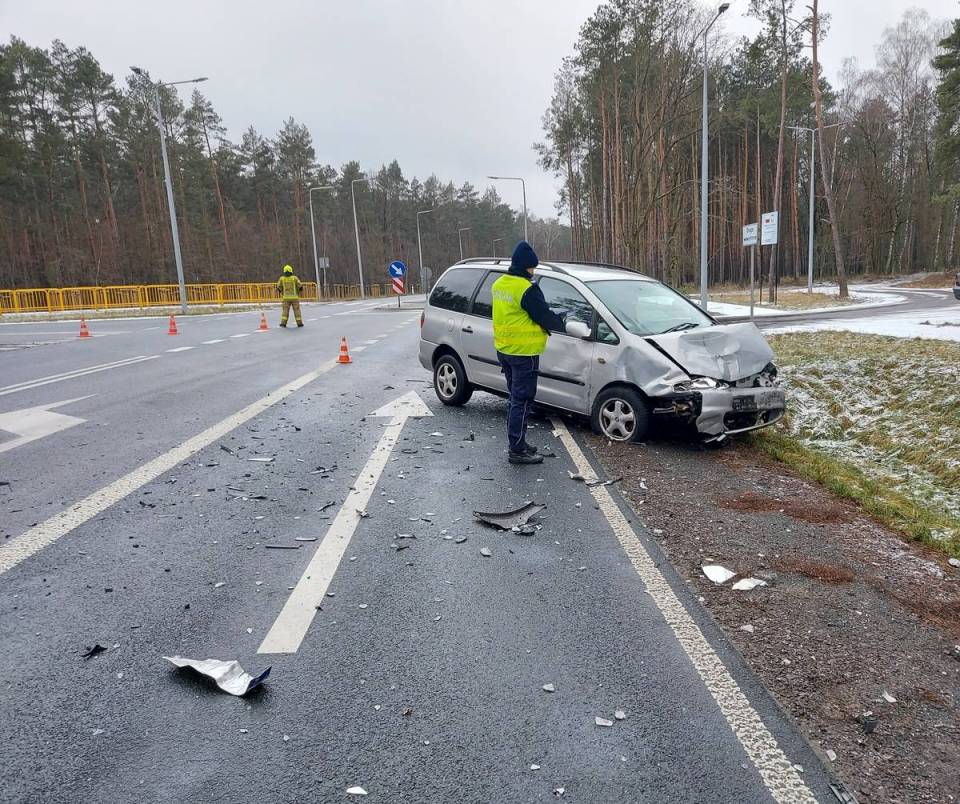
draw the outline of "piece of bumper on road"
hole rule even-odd
[[[212,679],[220,689],[232,695],[239,696],[245,695],[263,683],[270,674],[270,666],[261,674],[254,676],[243,670],[238,661],[225,661],[213,659],[201,660],[190,659],[178,656],[164,656],[163,658],[179,668],[188,667],[205,676]]]

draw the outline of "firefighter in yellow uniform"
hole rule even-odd
[[[280,320],[280,327],[286,327],[290,309],[292,306],[296,322],[298,327],[303,327],[300,304],[300,294],[303,289],[303,285],[293,271],[293,267],[288,264],[283,266],[282,275],[277,283],[277,289],[282,299],[282,312]]]

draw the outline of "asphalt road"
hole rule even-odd
[[[532,440],[556,452],[539,467],[512,467],[505,462],[504,402],[479,394],[462,410],[440,406],[416,357],[419,312],[366,303],[307,306],[305,329],[258,329],[259,315],[248,313],[182,318],[175,338],[160,319],[97,321],[90,340],[74,338],[75,323],[0,324],[0,466],[0,535],[0,799],[20,802],[343,801],[352,786],[364,787],[370,801],[449,802],[577,801],[584,802],[741,802],[833,800],[822,764],[665,561],[639,518],[621,502],[615,486],[588,488],[568,475],[591,467],[580,450],[578,423],[538,421]],[[267,683],[243,699],[161,659],[170,655],[239,660],[251,673],[273,666]],[[471,511],[513,509],[529,499],[547,505],[534,535],[502,533],[474,521]],[[301,637],[290,639],[283,612],[299,592],[320,596]],[[403,396],[417,418],[369,415]],[[287,636],[286,652],[258,652],[275,627]],[[354,363],[334,365],[341,335],[347,337]],[[343,554],[339,561],[314,559],[324,551]],[[108,650],[83,659],[95,643]]]

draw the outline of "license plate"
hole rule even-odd
[[[733,398],[732,405],[732,410],[736,412],[755,410],[757,409],[757,402],[753,396],[738,396]]]
[[[735,396],[732,401],[732,410],[736,412],[774,409],[778,409],[784,407],[784,395],[782,390],[770,390],[747,396]]]

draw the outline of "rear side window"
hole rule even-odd
[[[472,313],[474,315],[488,318],[492,318],[492,286],[495,281],[504,275],[503,273],[494,271],[487,274],[478,292],[473,304]]]
[[[435,287],[430,297],[430,305],[436,307],[457,312],[466,312],[471,298],[482,274],[481,270],[474,268],[456,268],[449,271],[443,276]]]

